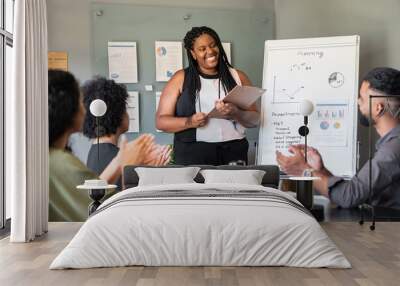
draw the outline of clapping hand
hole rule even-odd
[[[143,134],[136,139],[128,143],[125,136],[122,137],[120,144],[120,150],[117,156],[119,157],[122,167],[129,165],[140,165],[144,164],[146,157],[148,153],[155,148],[154,136],[150,134]]]
[[[162,166],[167,165],[170,161],[170,156],[172,149],[167,145],[155,145],[151,151],[147,154],[145,159],[144,162],[145,165],[156,166]]]
[[[282,171],[289,175],[299,176],[303,174],[304,169],[307,169],[307,165],[305,162],[304,155],[299,149],[295,148],[290,148],[293,146],[289,147],[289,152],[293,155],[289,156],[283,155],[280,151],[276,151],[276,159]]]
[[[307,149],[307,161],[309,166],[313,169],[317,171],[320,171],[324,169],[325,168],[324,165],[323,160],[318,150],[312,147],[308,146]],[[304,151],[305,145],[303,144],[300,144],[291,146],[292,148],[296,148],[300,150],[304,155]]]
[[[307,155],[307,164],[305,161],[304,151],[304,147],[303,143],[298,145],[293,145],[288,148],[288,150],[293,156],[285,156],[280,152],[276,150],[276,158],[278,163],[281,168],[281,170],[288,174],[298,176],[302,175],[305,169],[313,169],[317,171],[324,169],[324,165],[322,159],[322,158],[317,149],[308,146]]]

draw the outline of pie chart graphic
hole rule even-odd
[[[322,121],[320,124],[320,128],[323,130],[327,130],[329,127],[329,122],[325,121]]]
[[[163,47],[158,47],[156,53],[157,51],[157,55],[161,57],[161,56],[165,56],[167,53],[167,52],[166,48],[162,46]]]
[[[342,73],[338,72],[335,72],[331,74],[328,79],[329,85],[334,88],[336,88],[341,87],[344,83],[344,75]]]

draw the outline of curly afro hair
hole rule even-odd
[[[109,80],[103,77],[95,77],[95,78],[86,82],[83,87],[84,99],[84,105],[87,111],[88,110],[91,102],[96,99],[101,99],[107,104],[107,111],[100,119],[101,128],[99,128],[99,137],[103,136],[115,134],[122,123],[124,113],[126,112],[126,107],[128,95],[126,87],[124,85],[118,84],[113,80]],[[90,138],[97,138],[96,129],[96,119],[90,112],[86,112],[83,130],[84,135]]]
[[[80,98],[80,91],[78,82],[72,74],[68,72],[60,70],[48,70],[48,105],[49,127],[49,145],[53,146],[54,142],[70,128],[71,128],[74,122],[74,117],[79,110]]]
[[[386,67],[379,67],[371,70],[364,76],[363,81],[367,81],[372,89],[382,92],[388,95],[400,95],[400,71],[392,68]]]

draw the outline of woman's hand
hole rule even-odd
[[[162,166],[167,165],[170,161],[170,156],[172,149],[167,145],[162,146],[160,145],[155,145],[151,151],[147,154],[145,159],[144,162],[145,165],[156,166]]]
[[[105,170],[101,173],[99,177],[104,180],[110,183],[114,183],[120,177],[124,167],[128,165],[140,165],[144,164],[145,159],[148,153],[153,149],[155,145],[154,140],[154,136],[150,134],[145,134],[140,136],[135,140],[128,142],[125,136],[122,136],[121,141],[119,145],[120,149],[117,155],[108,165]]]
[[[120,150],[117,155],[120,161],[121,167],[128,165],[140,165],[145,163],[146,156],[155,148],[154,136],[150,134],[143,134],[136,139],[130,142],[127,142],[127,139],[123,136],[120,145]]]
[[[215,107],[218,112],[225,117],[231,119],[239,112],[239,108],[235,105],[231,103],[226,103],[221,100],[217,100],[216,102],[215,100]]]
[[[208,120],[207,116],[205,113],[201,112],[198,112],[187,118],[186,123],[185,125],[189,128],[193,128],[202,127],[206,125]]]

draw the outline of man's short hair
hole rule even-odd
[[[372,89],[379,91],[387,95],[400,95],[400,71],[392,68],[386,67],[379,67],[371,70],[364,76],[363,81],[367,81]]]
[[[370,88],[385,95],[398,96],[396,97],[391,97],[385,98],[385,110],[389,112],[392,116],[398,118],[400,114],[400,71],[392,68],[386,67],[380,67],[371,70],[365,75],[366,76],[362,79],[370,84]]]

